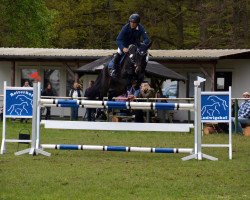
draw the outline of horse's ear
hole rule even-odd
[[[147,46],[148,49],[150,49],[151,45],[152,47],[153,42],[151,41]]]

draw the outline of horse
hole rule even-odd
[[[108,95],[108,99],[111,100],[115,97],[122,95],[127,93],[127,90],[132,86],[132,82],[136,82],[136,87],[139,88],[144,79],[146,66],[148,61],[148,50],[152,43],[148,44],[149,45],[142,43],[138,46],[134,45],[130,45],[128,49],[128,53],[126,53],[120,65],[120,68],[118,72],[119,76],[115,79],[110,76],[109,69],[108,65],[105,65],[101,72],[98,76],[91,90],[89,99],[95,99],[97,98],[101,100]]]

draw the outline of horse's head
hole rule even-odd
[[[151,44],[147,45],[143,43],[142,42],[139,46],[131,45],[129,47],[129,57],[132,64],[133,62],[134,71],[137,75],[141,73],[144,73],[145,71],[146,66],[148,61],[148,49],[150,48]]]

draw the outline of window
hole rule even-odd
[[[30,76],[33,74],[39,71],[36,70],[38,69],[21,69],[21,86],[23,86],[25,81],[28,80],[29,82],[29,84],[32,88],[33,84],[33,80],[35,80]]]
[[[215,90],[218,91],[227,91],[229,90],[229,86],[232,86],[232,72],[216,72],[215,86]]]
[[[51,69],[48,69],[44,70],[44,87],[46,87],[48,83],[51,83],[53,91],[55,95],[55,96],[59,96],[60,92],[60,71],[58,70]]]
[[[165,80],[167,81],[163,82],[162,91],[164,97],[169,98],[177,98],[178,96],[178,83],[177,81]]]
[[[199,73],[195,72],[193,73],[189,73],[188,76],[188,84],[187,97],[192,98],[194,97],[194,81],[198,80],[197,79],[197,76],[204,78],[205,78],[204,74],[203,73]],[[205,82],[201,83],[201,90],[204,91],[205,89]]]
[[[220,79],[218,76],[217,81],[217,89],[220,90],[224,90],[225,88],[225,78],[220,77]]]

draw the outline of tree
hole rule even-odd
[[[52,14],[47,8],[43,0],[15,0],[11,1],[7,0],[1,0],[0,9],[0,46],[19,47],[50,47],[50,42],[51,32],[50,25],[52,21]]]

